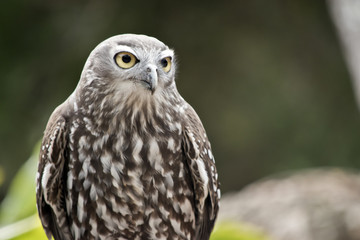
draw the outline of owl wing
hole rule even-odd
[[[186,112],[188,120],[183,129],[183,149],[188,166],[190,170],[195,194],[196,218],[196,239],[208,239],[213,228],[216,218],[219,206],[218,206],[220,195],[218,176],[216,170],[214,158],[211,151],[211,147],[206,135],[204,128],[199,118],[191,106],[187,107]]]
[[[45,131],[41,148],[38,169],[36,195],[38,212],[44,229],[48,238],[51,239],[52,234],[55,240],[73,239],[70,232],[66,211],[65,200],[66,172],[64,169],[68,160],[66,149],[68,132],[66,126],[66,122],[63,117],[59,116],[55,113],[51,118]]]

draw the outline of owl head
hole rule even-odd
[[[171,87],[175,87],[174,79],[175,73],[175,63],[174,52],[163,43],[155,38],[143,35],[129,34],[124,34],[111,37],[99,44],[91,53],[84,67],[78,88],[85,88],[97,91],[97,94],[102,93],[110,94],[110,92],[117,95],[127,95],[136,93],[140,95],[152,95],[157,92],[161,92]]]

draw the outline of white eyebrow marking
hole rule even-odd
[[[137,59],[138,57],[137,55],[131,47],[124,45],[119,45],[115,47],[115,51],[113,55],[114,55],[120,52],[127,52],[132,53]]]
[[[161,60],[162,58],[169,57],[173,58],[174,56],[174,51],[170,49],[167,49],[163,51],[162,52],[160,55]]]

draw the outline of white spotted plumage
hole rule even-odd
[[[125,34],[113,37],[98,45],[89,56],[77,87],[72,95],[54,111],[48,123],[43,140],[37,180],[37,203],[43,226],[48,237],[54,236],[55,240],[65,239],[208,239],[216,218],[220,193],[217,174],[210,145],[200,120],[191,106],[186,103],[176,89],[175,80],[176,61],[173,51],[156,39],[142,35]],[[126,67],[130,58],[136,59],[130,67]],[[116,58],[120,53],[125,54],[127,58]],[[126,61],[123,65],[117,61]]]

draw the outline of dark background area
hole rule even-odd
[[[53,110],[70,95],[77,83],[88,54],[98,43],[111,36],[123,33],[141,33],[153,36],[175,49],[179,62],[177,85],[181,94],[198,112],[208,133],[216,159],[223,192],[240,189],[247,184],[265,176],[282,171],[322,166],[360,167],[360,135],[359,116],[351,87],[351,82],[343,58],[334,27],[325,1],[298,0],[290,1],[231,0],[227,1],[80,1],[76,2],[66,1],[15,0],[0,2],[0,200],[4,195],[8,184],[17,170],[30,155],[35,144],[40,140],[48,118]]]

